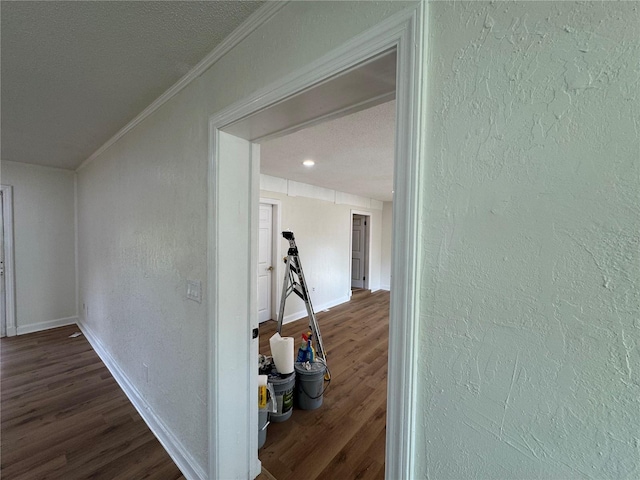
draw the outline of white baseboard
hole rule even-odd
[[[20,335],[37,332],[59,327],[73,324],[77,324],[78,319],[77,315],[72,317],[69,317],[57,319],[25,325],[21,326],[22,325],[17,326],[16,331],[17,335]],[[11,336],[12,331],[8,332],[9,336]]]
[[[314,312],[317,313],[325,309],[331,308],[346,302],[350,300],[351,292],[349,292],[349,295],[327,302],[321,305],[315,306],[314,304]],[[305,309],[285,316],[283,320],[283,324],[287,324],[305,317],[307,316],[307,311]]]
[[[384,284],[380,286],[380,288],[381,290],[390,291],[390,285],[384,285]]]
[[[206,472],[190,454],[179,440],[156,414],[140,393],[117,364],[113,358],[103,345],[87,326],[78,322],[79,327],[95,351],[101,359],[148,426],[187,479],[192,480],[205,480],[207,476]]]

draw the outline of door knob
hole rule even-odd
[[[273,270],[273,266],[269,266],[267,269],[268,271],[272,271]]]

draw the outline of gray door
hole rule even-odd
[[[351,284],[352,288],[364,288],[365,284],[366,236],[366,216],[355,214],[353,215],[352,234],[352,267]]]

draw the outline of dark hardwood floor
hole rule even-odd
[[[84,337],[69,338],[77,329],[76,325],[47,331],[0,340],[0,413],[1,461],[0,474],[2,480],[79,479],[149,479],[168,480],[184,478],[169,456],[144,422]]]
[[[388,354],[389,292],[379,291],[374,294],[361,290],[355,292],[350,302],[316,314],[327,355],[328,364],[332,375],[331,383],[324,396],[323,404],[318,410],[306,411],[295,409],[291,418],[283,423],[271,423],[268,428],[266,444],[259,452],[259,457],[265,469],[278,480],[323,478],[330,479],[384,479],[387,360]],[[307,318],[283,326],[282,336],[294,336],[296,349],[300,342],[300,335],[308,329]],[[276,322],[270,321],[260,325],[260,353],[269,355],[269,339],[276,329]]]
[[[78,327],[70,326],[47,331],[0,340],[0,434],[1,442],[0,475],[3,480],[68,479],[149,479],[168,480],[184,478],[163,448],[148,428],[84,337],[68,338]],[[302,478],[384,479],[385,431],[389,293],[357,291],[348,303],[317,314],[332,375],[331,384],[325,393],[322,407],[312,411],[295,410],[289,421],[268,426],[267,442],[258,454],[268,474],[258,477],[282,480]],[[297,346],[301,333],[307,330],[307,319],[284,325],[282,335],[294,337]],[[275,330],[275,321],[261,324],[260,351],[269,355],[268,340]]]

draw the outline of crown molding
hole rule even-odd
[[[43,169],[69,173],[75,173],[74,169],[72,169],[61,167],[26,162],[10,160],[6,160],[2,159],[0,162],[0,166],[5,164],[9,164],[23,167],[28,168]]]
[[[77,167],[76,171],[81,170],[97,158],[120,139],[187,86],[254,31],[265,23],[290,1],[267,0],[264,5],[257,10],[251,15],[213,50],[185,75],[113,136]]]

